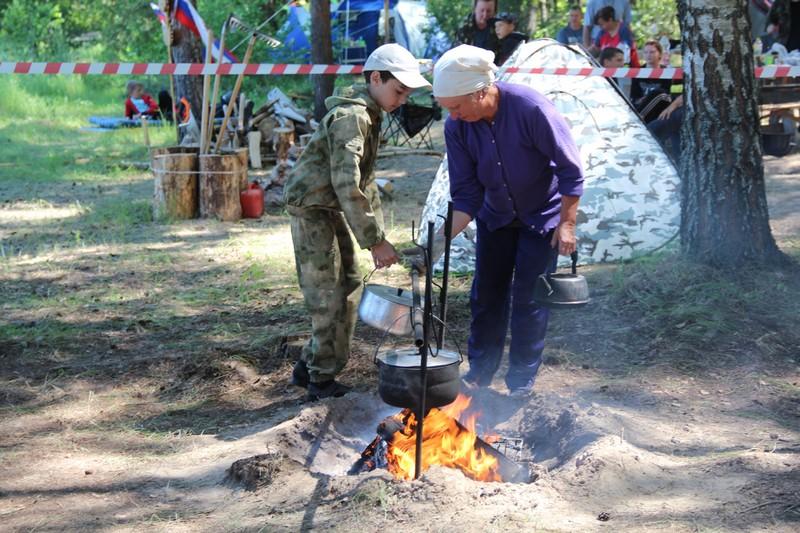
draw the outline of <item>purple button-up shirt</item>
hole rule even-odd
[[[517,84],[496,82],[500,95],[498,110],[492,122],[485,121],[469,122],[447,118],[445,129],[451,194],[455,209],[481,219],[491,231],[509,224],[517,219],[535,231],[545,234],[559,224],[561,195],[578,196],[582,194],[583,174],[579,152],[565,120],[546,97],[529,87]]]

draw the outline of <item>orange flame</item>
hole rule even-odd
[[[423,471],[433,465],[440,465],[459,469],[470,478],[481,481],[502,481],[497,459],[475,444],[478,437],[475,431],[477,414],[468,415],[461,426],[455,421],[467,410],[472,399],[460,393],[454,402],[440,409],[434,408],[425,416],[423,426],[422,467]],[[410,409],[405,409],[392,417],[405,427],[395,433],[387,448],[387,460],[389,469],[396,477],[407,480],[413,479],[415,471],[416,433],[416,417]]]

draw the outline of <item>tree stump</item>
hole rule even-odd
[[[205,154],[199,156],[199,177],[200,217],[205,218],[217,218],[224,221],[236,221],[241,219],[240,189],[241,185],[241,160],[237,154]]]
[[[240,183],[240,192],[246,190],[248,186],[248,162],[249,164],[248,148],[244,147],[235,150],[235,154],[239,160],[240,168],[241,166]]]
[[[153,215],[156,220],[165,217],[175,219],[189,219],[197,217],[198,207],[198,181],[197,177],[198,163],[197,150],[185,147],[166,147],[152,150],[152,165],[154,176]]]

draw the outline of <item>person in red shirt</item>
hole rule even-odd
[[[125,117],[129,119],[140,118],[144,116],[151,118],[159,118],[160,113],[159,106],[150,95],[144,92],[144,87],[142,83],[131,79],[127,84],[127,93],[128,97],[125,103]]]
[[[640,67],[635,41],[631,32],[621,21],[616,20],[616,14],[613,6],[606,6],[597,12],[596,22],[602,29],[601,33],[594,42],[594,48],[598,51],[610,47],[619,48],[623,53],[625,58],[625,62],[634,68]]]

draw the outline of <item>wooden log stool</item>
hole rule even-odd
[[[173,146],[153,149],[151,153],[152,168],[154,173],[153,215],[156,220],[164,218],[177,219],[189,219],[197,217],[198,211],[198,148],[194,147]]]
[[[224,153],[222,154],[204,154],[199,156],[199,209],[201,218],[216,218],[223,221],[239,221],[242,215],[240,198],[242,171],[242,163],[239,155],[235,153]]]

